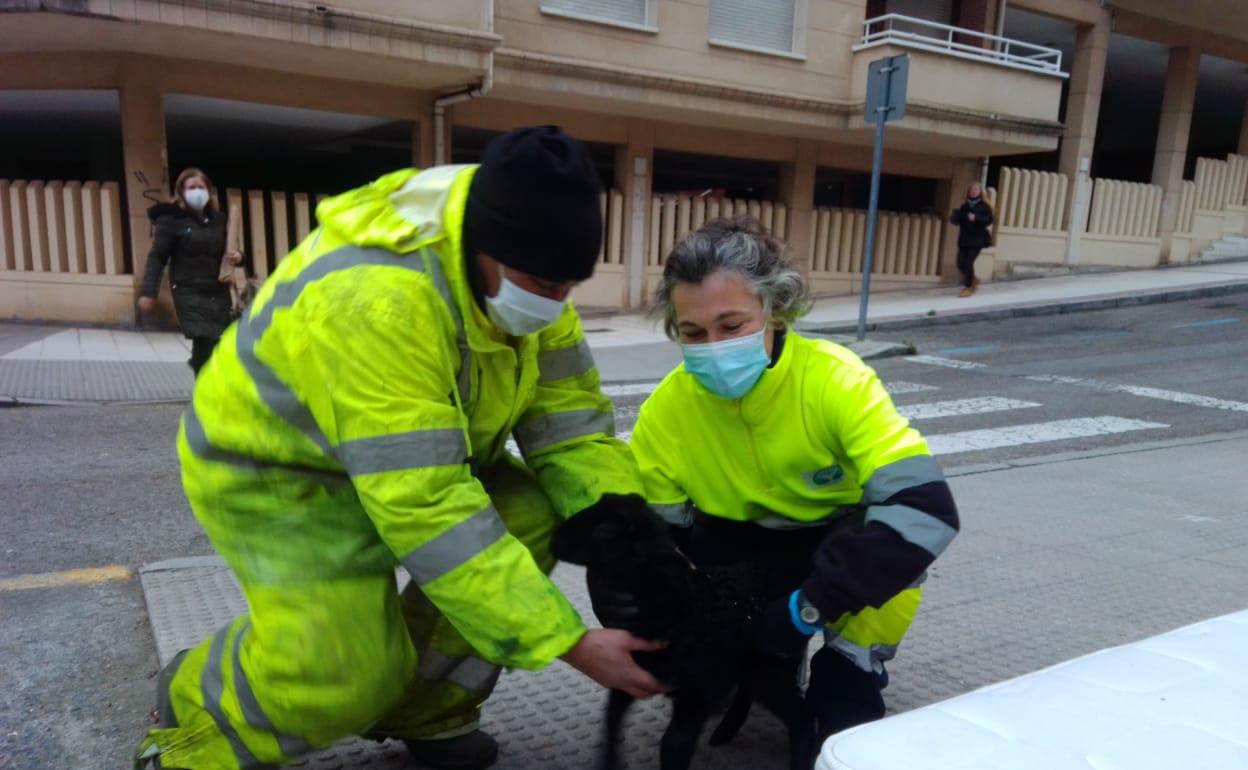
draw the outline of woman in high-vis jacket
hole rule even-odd
[[[250,611],[166,665],[158,683],[158,724],[138,748],[138,767],[226,770],[278,765],[349,735],[402,739],[421,766],[467,770],[493,764],[498,744],[478,728],[479,712],[504,666],[536,671],[559,657],[598,682],[645,697],[662,689],[630,654],[657,646],[619,630],[589,629],[550,578],[552,533],[566,517],[610,515],[617,505],[646,516],[637,466],[625,444],[613,437],[612,411],[567,292],[594,271],[601,240],[600,186],[587,149],[553,126],[513,131],[492,141],[480,165],[399,171],[318,205],[318,228],[280,263],[239,322],[229,328],[199,377],[177,441],[183,482],[193,512],[241,584]],[[398,564],[412,576],[402,596],[395,589]],[[525,459],[514,459],[504,447],[514,432]]]
[[[642,407],[630,443],[641,468],[647,502],[671,523],[684,528],[691,559],[708,564],[763,559],[771,564],[778,591],[762,619],[759,646],[767,653],[804,656],[810,638],[821,631],[826,643],[813,659],[807,698],[826,734],[884,715],[885,662],[893,657],[918,608],[925,571],[956,534],[959,520],[949,488],[921,436],[901,417],[874,371],[843,346],[799,336],[791,325],[809,306],[802,277],[790,267],[786,247],[749,219],[712,221],[680,243],[668,257],[657,299],[668,335],[682,346],[685,362],[665,378]]]

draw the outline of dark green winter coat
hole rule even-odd
[[[199,216],[174,204],[162,203],[149,208],[148,215],[155,227],[152,249],[148,257],[140,296],[156,298],[164,269],[168,264],[174,305],[182,331],[188,337],[219,338],[232,320],[229,287],[218,280],[220,265],[225,246],[225,216],[213,209]]]

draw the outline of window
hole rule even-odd
[[[591,21],[611,23],[632,27],[648,28],[647,12],[649,0],[541,0],[540,9],[546,13]]]
[[[793,52],[795,45],[796,0],[711,0],[710,11],[710,42],[720,44],[787,53]]]

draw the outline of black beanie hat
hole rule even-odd
[[[487,147],[469,190],[464,217],[464,239],[473,249],[519,271],[550,281],[584,281],[592,275],[601,247],[603,223],[599,199],[602,186],[587,148],[554,125],[517,129],[496,137]]]

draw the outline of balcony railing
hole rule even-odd
[[[1007,67],[1060,77],[1066,77],[1061,68],[1062,54],[1060,50],[899,14],[887,14],[864,21],[864,35],[861,42],[853,47],[856,51],[887,45],[894,45],[944,54],[956,57],[995,64]]]

